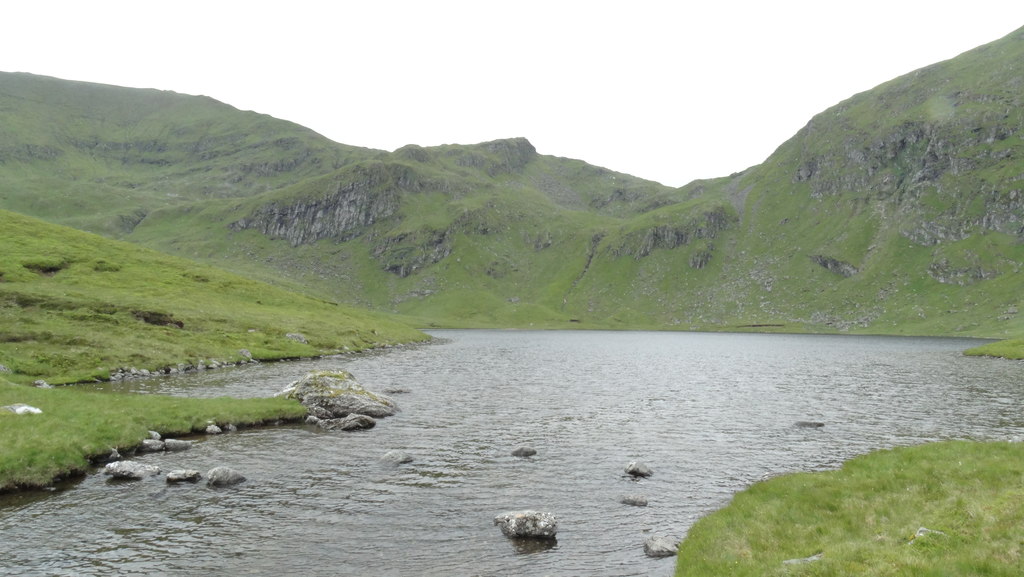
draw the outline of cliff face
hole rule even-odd
[[[310,198],[298,198],[289,203],[275,200],[259,206],[251,215],[233,222],[229,225],[232,230],[254,229],[267,236],[286,239],[292,246],[311,244],[326,238],[345,239],[358,230],[394,215],[399,210],[400,196],[403,191],[414,191],[420,187],[409,168],[402,165],[375,162],[367,165],[358,165],[336,176],[319,181],[313,186],[323,191]]]

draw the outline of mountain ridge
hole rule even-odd
[[[673,188],[573,160],[538,154],[526,138],[516,137],[472,145],[406,146],[391,153],[335,145],[288,123],[229,114],[211,121],[223,135],[248,131],[253,134],[199,161],[158,150],[145,159],[164,159],[170,164],[114,163],[109,152],[88,170],[129,175],[142,191],[113,186],[108,173],[99,178],[128,201],[117,203],[118,217],[128,210],[132,222],[116,225],[2,195],[0,205],[79,226],[303,290],[329,299],[400,315],[421,326],[505,326],[762,330],[936,334],[996,337],[1020,334],[1019,275],[1024,256],[1024,171],[1020,85],[1024,84],[1024,32],[1023,28],[999,40],[861,92],[816,115],[763,163],[730,175]],[[29,173],[52,159],[0,156],[0,184]],[[193,126],[178,118],[150,121],[178,128],[165,133],[191,136],[174,142],[195,142]],[[70,190],[80,181],[59,182],[44,180],[54,190]],[[97,193],[98,216],[113,212]],[[5,76],[0,75],[0,104],[4,94]]]

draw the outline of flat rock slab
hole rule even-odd
[[[132,461],[119,461],[108,463],[104,468],[104,474],[109,475],[116,479],[140,480],[152,476],[158,475],[161,471],[158,466],[139,463]]]
[[[167,483],[171,484],[187,482],[190,483],[196,483],[203,477],[199,471],[187,469],[179,469],[171,471],[167,474],[165,479]]]

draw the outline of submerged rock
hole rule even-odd
[[[104,474],[109,475],[116,479],[121,479],[138,480],[157,475],[161,471],[158,466],[139,463],[132,461],[118,461],[107,464],[104,468]]]
[[[409,463],[414,460],[412,456],[405,451],[397,450],[390,450],[381,457],[382,462],[390,463],[395,465]]]
[[[625,469],[626,473],[634,477],[650,477],[654,472],[646,465],[636,461],[631,461]]]
[[[164,450],[173,452],[191,449],[193,443],[192,441],[172,439],[166,439],[164,442]]]
[[[397,413],[399,409],[394,401],[388,397],[368,391],[347,371],[322,371],[309,374],[292,384],[276,395],[297,400],[306,407],[309,414],[322,419],[334,419],[356,414],[379,418],[391,416]]]
[[[346,431],[368,429],[373,428],[376,424],[376,420],[369,416],[361,414],[350,414],[342,418],[324,419],[317,421],[316,425],[326,430],[342,430]]]
[[[557,530],[557,520],[552,513],[527,510],[514,512],[510,512],[494,517],[494,524],[499,526],[504,535],[508,537],[549,538],[555,537]]]
[[[648,500],[646,496],[640,495],[624,495],[620,497],[620,503],[640,507],[644,507],[648,505]]]
[[[219,466],[209,470],[206,476],[208,486],[231,486],[245,481],[246,479],[242,474],[228,467]]]
[[[795,424],[796,427],[801,428],[820,428],[825,426],[824,422],[810,421],[797,421]]]
[[[661,557],[666,557],[678,554],[678,544],[667,537],[661,536],[651,536],[644,543],[644,551],[647,556],[656,558]]]

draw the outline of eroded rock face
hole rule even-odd
[[[353,414],[364,415],[376,418],[391,416],[398,412],[397,404],[389,397],[368,391],[349,373],[344,371],[322,371],[309,374],[292,384],[276,395],[295,399],[305,406],[310,414],[320,419],[337,419]]]
[[[528,510],[505,513],[494,518],[494,524],[499,526],[503,534],[508,537],[521,538],[554,538],[557,532],[557,520],[554,515],[548,512],[541,512]]]
[[[104,468],[104,474],[109,475],[116,479],[140,480],[159,474],[161,470],[158,466],[139,463],[132,461],[118,461],[107,464]]]

